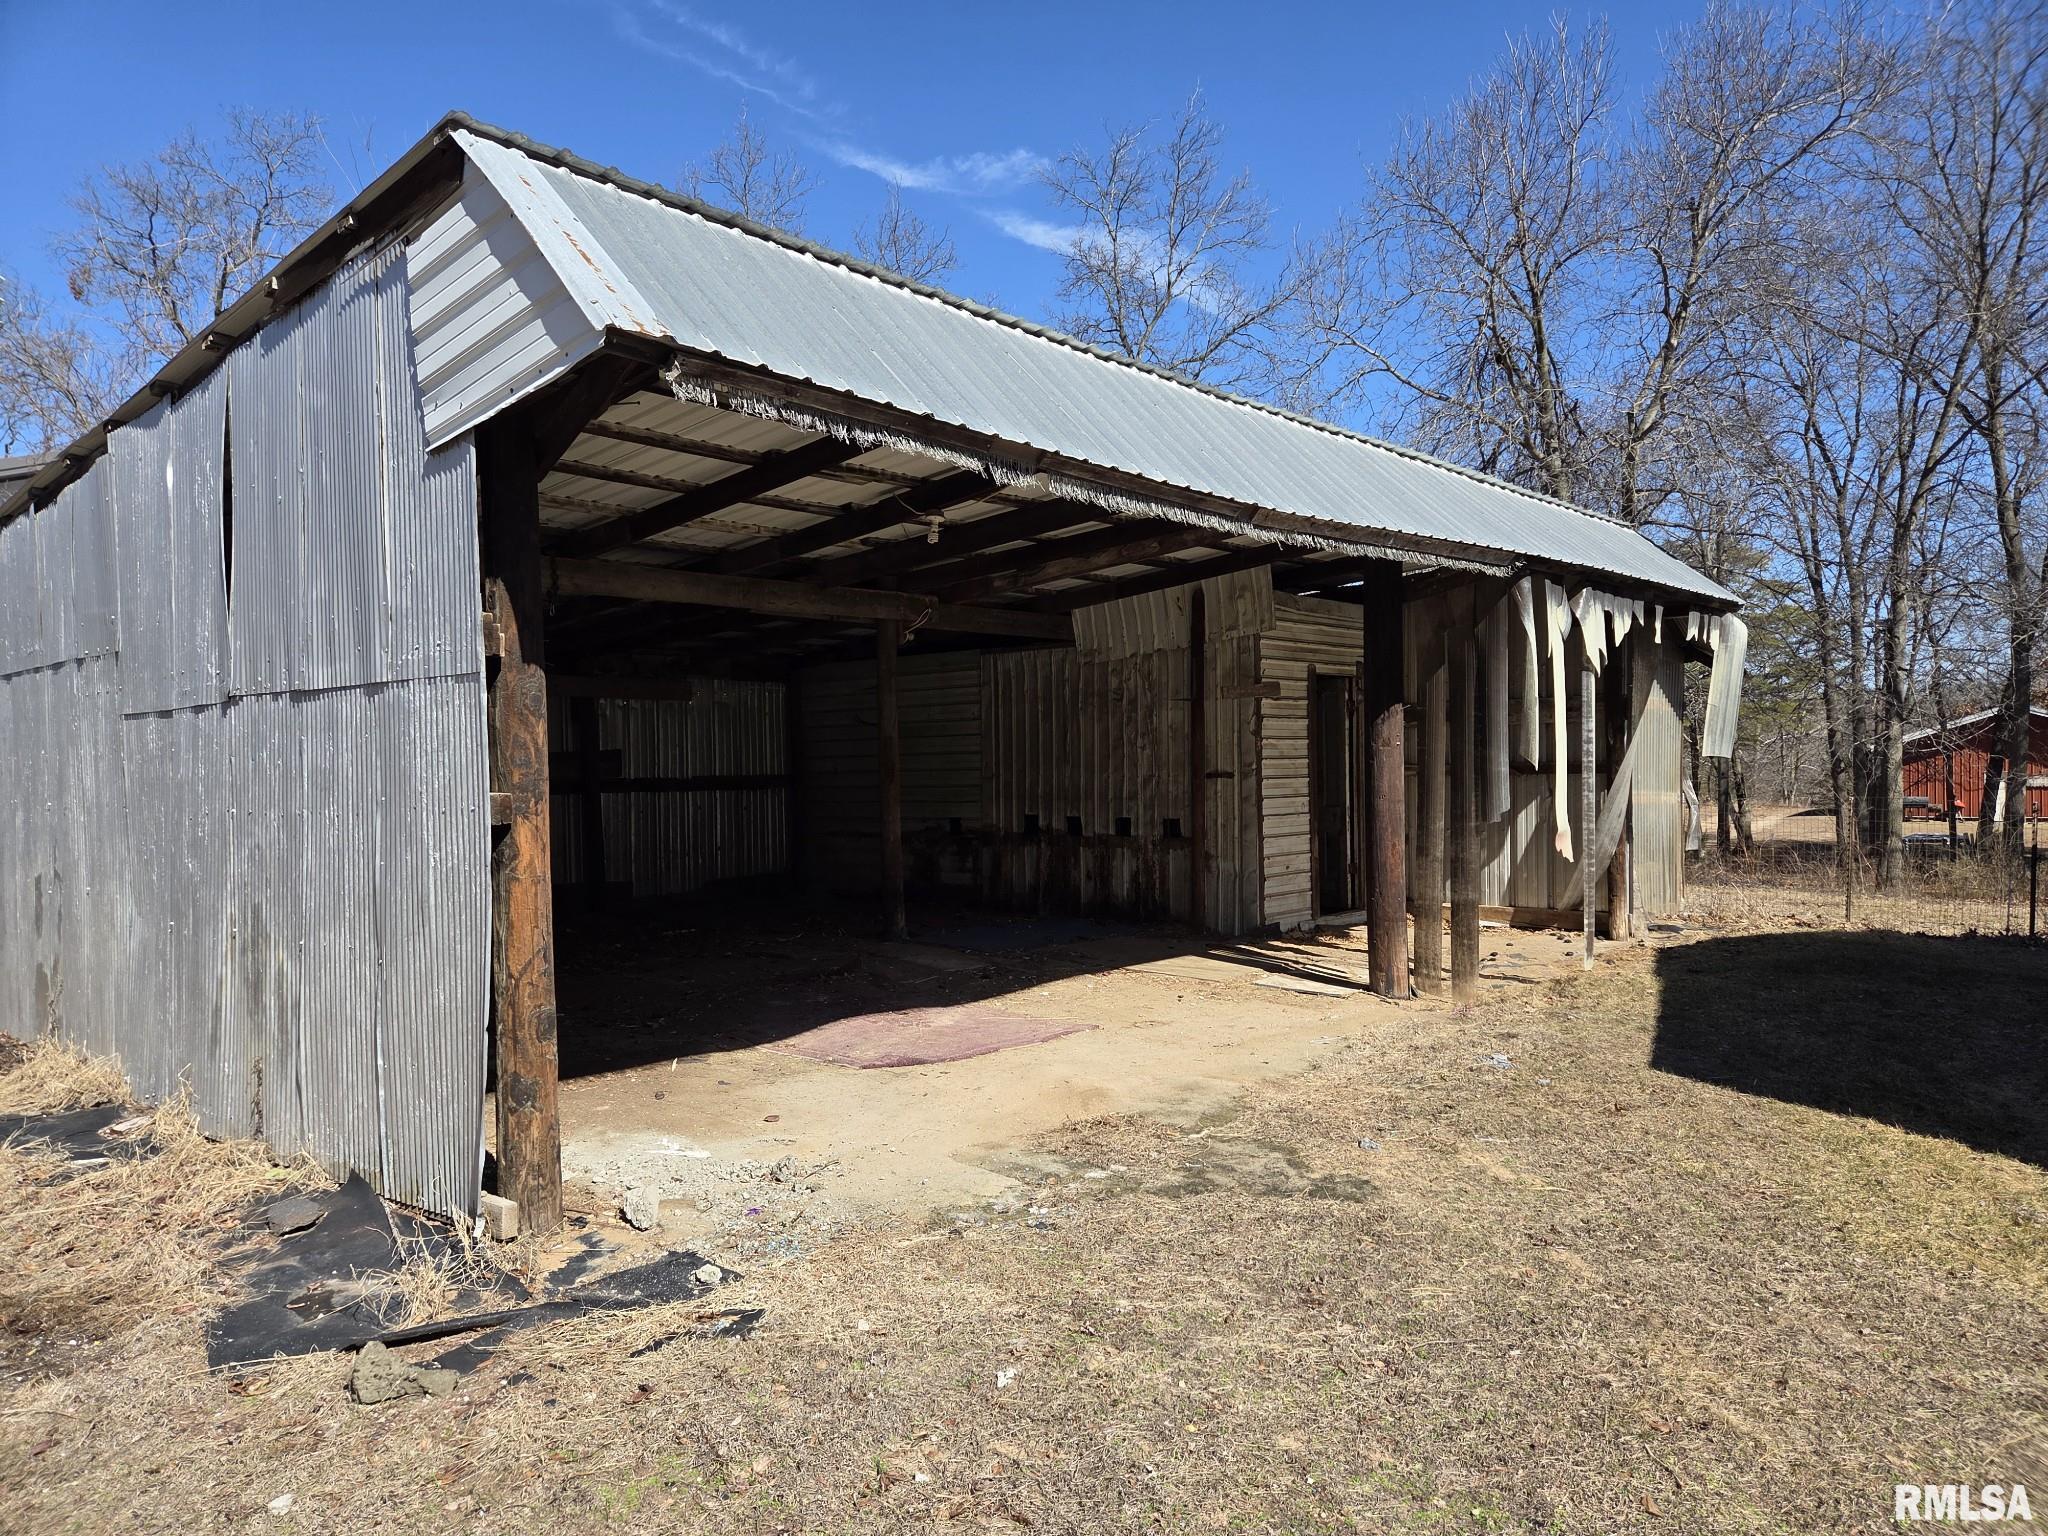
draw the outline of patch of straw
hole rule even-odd
[[[25,1044],[25,1053],[19,1064],[0,1074],[0,1114],[52,1114],[103,1103],[128,1102],[128,1087],[118,1065],[112,1058],[89,1056],[55,1037],[45,1036]]]

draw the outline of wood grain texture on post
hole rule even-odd
[[[538,535],[538,477],[530,444],[508,423],[483,435],[482,484],[486,603],[497,624],[499,655],[489,694],[493,792],[506,797],[507,821],[493,851],[493,1016],[496,1032],[498,1193],[517,1202],[525,1230],[546,1235],[561,1226],[558,1040],[554,968],[547,688],[544,667],[544,593]]]
[[[1386,560],[1367,569],[1363,585],[1364,620],[1362,665],[1365,723],[1361,769],[1367,828],[1367,881],[1369,968],[1373,990],[1382,997],[1405,998],[1410,994],[1407,895],[1404,686],[1405,668],[1405,619],[1400,567]]]
[[[1469,588],[1453,593],[1448,657],[1449,759],[1446,805],[1450,907],[1450,964],[1452,997],[1458,1001],[1471,1001],[1478,992],[1480,921],[1480,840],[1476,722],[1478,704],[1476,683],[1477,653],[1472,615],[1472,595]]]

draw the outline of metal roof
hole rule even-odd
[[[665,191],[478,128],[456,130],[456,141],[508,204],[593,321],[705,355],[1150,484],[1169,500],[1176,489],[1314,521],[1334,536],[1392,537],[1558,564],[1729,604],[1733,596],[1623,523],[1362,436],[1190,383],[905,281],[858,262],[727,219]]]
[[[113,415],[116,423],[134,419],[160,394],[186,388],[353,247],[417,213],[408,188],[459,154],[500,192],[593,335],[626,334],[1013,449],[1112,493],[1142,488],[1164,502],[1223,509],[1270,529],[1499,561],[1532,561],[1733,606],[1734,596],[1623,523],[1358,434],[1206,388],[768,229],[453,113]],[[94,428],[33,480],[40,499],[105,449],[105,428]],[[0,484],[0,518],[24,504],[30,486]],[[564,338],[565,359],[587,350]]]

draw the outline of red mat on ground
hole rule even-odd
[[[1095,1027],[1091,1024],[1043,1019],[1008,1013],[987,1006],[957,1005],[874,1013],[839,1019],[772,1043],[770,1048],[829,1063],[859,1068],[899,1067],[957,1061],[1017,1046],[1043,1042]]]

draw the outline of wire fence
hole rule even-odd
[[[1951,832],[1945,823],[1907,822],[1904,864],[1895,881],[1879,882],[1873,860],[1862,854],[1844,860],[1836,846],[1834,817],[1827,808],[1771,807],[1752,812],[1750,846],[1739,854],[1720,849],[1710,806],[1703,831],[1703,851],[1689,858],[1684,905],[1699,916],[1730,924],[1868,929],[1948,935],[1975,934],[2048,938],[2040,822],[2029,822],[2026,845],[1978,848],[1967,827]]]

